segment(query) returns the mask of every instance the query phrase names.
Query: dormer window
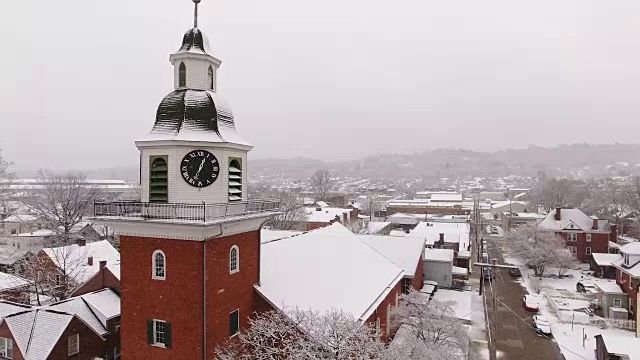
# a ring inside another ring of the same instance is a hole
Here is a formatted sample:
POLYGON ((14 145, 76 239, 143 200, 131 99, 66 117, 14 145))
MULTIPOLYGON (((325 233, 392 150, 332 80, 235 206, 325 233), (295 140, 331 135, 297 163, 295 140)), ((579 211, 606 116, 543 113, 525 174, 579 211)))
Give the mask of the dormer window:
POLYGON ((212 66, 209 66, 208 71, 208 88, 211 90, 215 89, 214 88, 214 74, 212 66))
POLYGON ((182 61, 179 66, 178 83, 178 87, 186 87, 186 66, 182 61))

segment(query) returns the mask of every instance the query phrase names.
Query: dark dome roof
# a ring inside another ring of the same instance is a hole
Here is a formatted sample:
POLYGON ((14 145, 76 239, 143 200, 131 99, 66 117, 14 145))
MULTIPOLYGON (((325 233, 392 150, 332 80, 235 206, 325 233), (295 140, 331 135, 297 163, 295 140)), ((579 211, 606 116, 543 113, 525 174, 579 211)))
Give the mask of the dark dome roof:
POLYGON ((199 53, 210 54, 209 44, 206 35, 201 31, 197 28, 193 28, 184 33, 182 44, 177 53, 186 52, 190 52, 199 53))
POLYGON ((222 100, 218 99, 214 92, 206 90, 179 89, 172 92, 163 99, 157 109, 156 120, 151 133, 158 132, 166 133, 169 132, 177 133, 183 130, 188 130, 210 132, 214 132, 220 136, 221 127, 231 128, 235 130, 234 118, 230 110, 222 100))

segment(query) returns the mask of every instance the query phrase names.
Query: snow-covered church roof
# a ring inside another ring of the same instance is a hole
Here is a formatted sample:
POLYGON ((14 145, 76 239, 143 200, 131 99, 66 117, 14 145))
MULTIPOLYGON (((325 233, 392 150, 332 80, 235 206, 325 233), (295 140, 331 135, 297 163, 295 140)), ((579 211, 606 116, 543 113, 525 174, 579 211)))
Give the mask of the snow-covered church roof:
POLYGON ((174 140, 215 142, 220 143, 231 143, 252 146, 236 132, 233 114, 224 100, 216 93, 210 90, 182 89, 175 90, 166 96, 161 102, 158 108, 154 125, 150 134, 140 141, 174 140))
POLYGON ((260 285, 255 288, 274 306, 285 311, 299 309, 323 312, 336 308, 349 313, 361 321, 366 321, 384 298, 404 276, 404 270, 372 248, 341 224, 335 224, 291 237, 262 244, 261 249, 260 285))

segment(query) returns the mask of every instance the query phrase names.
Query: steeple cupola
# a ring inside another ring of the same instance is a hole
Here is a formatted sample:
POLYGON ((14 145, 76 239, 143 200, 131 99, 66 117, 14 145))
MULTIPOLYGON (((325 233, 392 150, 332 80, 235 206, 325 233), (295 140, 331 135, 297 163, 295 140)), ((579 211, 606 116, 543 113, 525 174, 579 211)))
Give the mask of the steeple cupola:
POLYGON ((174 68, 174 89, 180 89, 210 90, 215 92, 217 89, 217 71, 221 64, 221 61, 212 55, 207 37, 197 26, 198 6, 199 0, 194 0, 195 5, 194 18, 194 27, 184 34, 182 43, 178 51, 170 55, 170 61, 174 68))

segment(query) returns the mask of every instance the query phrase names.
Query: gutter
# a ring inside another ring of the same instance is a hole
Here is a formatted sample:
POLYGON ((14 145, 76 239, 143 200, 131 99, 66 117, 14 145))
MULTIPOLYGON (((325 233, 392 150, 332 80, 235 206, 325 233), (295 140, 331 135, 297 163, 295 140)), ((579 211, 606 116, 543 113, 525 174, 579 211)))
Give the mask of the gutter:
POLYGON ((207 280, 206 254, 206 247, 207 241, 217 238, 223 234, 221 223, 219 226, 219 233, 207 239, 203 240, 203 360, 207 360, 207 288, 206 284, 207 280))
POLYGON ((365 311, 358 320, 362 322, 365 322, 367 318, 373 314, 377 308, 391 291, 396 284, 404 277, 404 270, 402 270, 376 299, 365 311))

